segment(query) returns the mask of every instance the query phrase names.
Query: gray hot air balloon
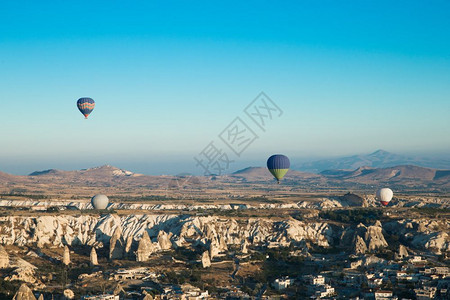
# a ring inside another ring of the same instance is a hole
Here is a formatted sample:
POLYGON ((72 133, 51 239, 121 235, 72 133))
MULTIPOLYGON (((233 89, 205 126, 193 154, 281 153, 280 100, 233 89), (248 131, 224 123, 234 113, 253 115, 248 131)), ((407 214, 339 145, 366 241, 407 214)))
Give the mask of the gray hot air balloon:
POLYGON ((393 192, 391 189, 387 188, 382 188, 378 190, 376 194, 377 199, 380 201, 383 206, 387 206, 391 200, 393 196, 393 192))
POLYGON ((98 210, 106 209, 109 203, 109 200, 107 196, 102 194, 98 194, 93 197, 92 196, 91 203, 94 209, 100 209, 98 210))

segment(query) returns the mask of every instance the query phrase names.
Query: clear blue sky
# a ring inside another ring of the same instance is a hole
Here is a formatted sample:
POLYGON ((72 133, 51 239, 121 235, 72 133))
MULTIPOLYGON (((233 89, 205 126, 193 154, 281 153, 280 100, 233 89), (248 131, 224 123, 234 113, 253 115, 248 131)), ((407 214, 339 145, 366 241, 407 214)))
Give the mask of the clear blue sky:
POLYGON ((248 164, 264 165, 266 157, 273 152, 286 154, 295 159, 302 159, 371 152, 379 148, 394 152, 444 156, 450 148, 450 1, 222 1, 163 1, 159 4, 148 1, 3 1, 0 5, 0 142, 0 170, 17 174, 25 174, 37 169, 55 168, 70 169, 90 167, 107 163, 149 174, 196 172, 193 158, 236 117, 241 116, 246 105, 263 90, 285 111, 283 115, 271 123, 266 132, 257 131, 259 138, 236 161, 235 167, 248 164), (77 98, 91 96, 97 105, 89 120, 84 120, 75 105, 77 98))

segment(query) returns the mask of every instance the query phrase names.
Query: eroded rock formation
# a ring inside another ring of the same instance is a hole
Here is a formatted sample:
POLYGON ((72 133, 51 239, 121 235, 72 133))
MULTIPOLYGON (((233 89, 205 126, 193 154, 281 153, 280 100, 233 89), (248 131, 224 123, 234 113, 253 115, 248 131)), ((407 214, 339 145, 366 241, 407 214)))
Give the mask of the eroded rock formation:
POLYGON ((92 247, 90 254, 90 266, 94 266, 98 265, 98 262, 97 255, 96 251, 94 247, 92 247))
POLYGON ((41 245, 68 246, 85 245, 99 247, 103 245, 111 245, 110 252, 112 258, 123 256, 123 251, 135 252, 136 248, 132 249, 134 239, 139 243, 140 238, 145 236, 144 231, 156 238, 157 243, 146 242, 146 249, 141 245, 140 249, 149 252, 190 244, 203 239, 209 240, 218 250, 213 251, 213 256, 220 252, 226 252, 229 245, 240 245, 243 239, 247 239, 249 244, 268 245, 287 245, 305 240, 322 247, 328 247, 333 239, 333 230, 326 222, 307 223, 291 219, 283 221, 275 221, 263 218, 253 218, 243 221, 238 221, 232 218, 222 218, 214 216, 202 217, 196 217, 180 215, 132 215, 120 217, 116 215, 107 215, 99 217, 82 215, 77 217, 66 215, 64 216, 13 217, 4 217, 0 219, 5 224, 11 224, 0 229, 0 243, 22 246, 36 244, 41 245), (118 228, 122 228, 123 232, 120 237, 118 228))
POLYGON ((144 231, 142 237, 139 242, 137 251, 136 252, 136 261, 142 261, 140 262, 146 261, 148 260, 150 256, 153 252, 153 246, 147 231, 144 231))
POLYGON ((0 246, 0 269, 3 268, 7 268, 9 265, 9 256, 5 249, 1 244, 0 246))
POLYGON ((207 268, 211 266, 211 262, 210 260, 209 253, 208 251, 204 251, 201 258, 202 267, 205 268, 207 268))
POLYGON ((71 263, 70 256, 70 251, 67 245, 64 246, 64 251, 63 256, 62 263, 67 266, 68 265, 71 263))
POLYGON ((364 254, 367 252, 367 248, 368 249, 366 244, 361 236, 357 235, 356 237, 354 249, 354 254, 359 255, 364 254))
POLYGON ((109 258, 110 260, 123 258, 125 250, 125 243, 122 237, 122 231, 120 226, 117 226, 114 231, 113 235, 111 237, 110 241, 109 258))
POLYGON ((159 245, 159 246, 162 250, 166 250, 171 249, 172 245, 169 234, 168 235, 165 231, 161 230, 158 235, 157 237, 157 241, 159 245))
POLYGON ((408 252, 405 246, 400 244, 399 249, 397 253, 395 253, 395 259, 400 260, 398 259, 403 259, 409 256, 408 252))
POLYGON ((31 289, 24 283, 20 286, 20 287, 16 293, 13 298, 13 300, 36 300, 36 299, 31 289))
POLYGON ((371 251, 386 247, 388 246, 388 244, 385 239, 382 232, 382 227, 381 222, 377 220, 374 226, 368 226, 365 235, 365 239, 366 243, 368 246, 368 250, 371 251))
POLYGON ((241 244, 241 249, 240 249, 243 254, 247 254, 248 252, 248 243, 247 239, 244 239, 242 243, 241 244))

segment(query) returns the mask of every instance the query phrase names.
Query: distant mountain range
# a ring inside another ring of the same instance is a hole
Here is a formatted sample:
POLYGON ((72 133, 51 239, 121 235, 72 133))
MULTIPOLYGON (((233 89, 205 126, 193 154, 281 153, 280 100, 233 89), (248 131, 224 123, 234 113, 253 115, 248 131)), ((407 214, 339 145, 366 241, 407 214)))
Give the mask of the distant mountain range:
MULTIPOLYGON (((17 176, 0 172, 0 193, 13 194, 53 194, 73 196, 77 197, 107 190, 111 193, 127 196, 131 194, 140 195, 149 191, 158 195, 165 195, 167 190, 183 194, 188 187, 207 193, 227 190, 245 186, 255 189, 272 185, 275 180, 265 167, 249 167, 227 175, 209 177, 199 176, 153 176, 138 174, 112 166, 106 165, 98 167, 80 170, 66 171, 52 169, 34 172, 27 176, 17 176)), ((405 188, 409 190, 413 189, 421 192, 430 191, 446 191, 450 189, 450 170, 441 170, 411 165, 400 165, 392 167, 378 168, 367 166, 359 167, 352 170, 341 169, 327 170, 317 173, 304 172, 290 169, 283 180, 283 186, 292 188, 305 187, 315 190, 334 188, 344 189, 363 188, 373 188, 379 186, 386 185, 399 190, 405 188)))
POLYGON ((328 170, 354 170, 361 167, 386 168, 403 165, 411 165, 439 169, 450 169, 450 160, 431 159, 418 157, 411 157, 392 153, 382 150, 378 150, 372 153, 364 155, 356 155, 338 158, 318 160, 295 165, 291 168, 297 170, 306 172, 319 173, 328 170))
POLYGON ((344 170, 329 170, 321 172, 320 175, 324 176, 331 180, 337 180, 367 184, 385 183, 405 185, 406 186, 414 186, 422 184, 424 185, 433 183, 440 185, 449 185, 450 181, 450 170, 440 170, 409 165, 401 165, 399 166, 385 168, 361 167, 352 171, 344 170))
MULTIPOLYGON (((351 170, 327 170, 319 173, 319 174, 303 172, 292 170, 288 172, 284 179, 286 182, 293 181, 306 181, 316 184, 324 183, 338 185, 341 183, 354 183, 372 185, 381 183, 402 185, 407 186, 414 186, 431 184, 435 184, 441 186, 450 186, 450 170, 440 170, 409 165, 402 165, 398 166, 385 168, 375 168, 366 166, 351 170)), ((242 178, 249 182, 254 182, 271 179, 272 175, 268 172, 266 168, 258 167, 250 167, 234 172, 231 176, 237 178, 242 178)))

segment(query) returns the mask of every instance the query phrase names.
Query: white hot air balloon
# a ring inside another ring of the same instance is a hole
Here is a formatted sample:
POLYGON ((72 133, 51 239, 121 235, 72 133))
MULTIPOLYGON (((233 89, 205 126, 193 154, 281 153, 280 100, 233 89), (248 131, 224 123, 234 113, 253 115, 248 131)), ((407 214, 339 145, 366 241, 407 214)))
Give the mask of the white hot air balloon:
POLYGON ((92 196, 91 203, 94 209, 100 209, 98 210, 106 209, 109 203, 109 200, 107 196, 102 194, 98 194, 93 197, 92 196))
POLYGON ((383 206, 387 206, 391 200, 393 196, 393 192, 391 189, 387 188, 382 188, 378 190, 376 194, 377 199, 380 201, 383 206))

